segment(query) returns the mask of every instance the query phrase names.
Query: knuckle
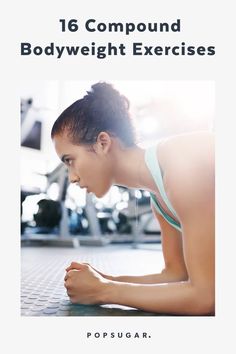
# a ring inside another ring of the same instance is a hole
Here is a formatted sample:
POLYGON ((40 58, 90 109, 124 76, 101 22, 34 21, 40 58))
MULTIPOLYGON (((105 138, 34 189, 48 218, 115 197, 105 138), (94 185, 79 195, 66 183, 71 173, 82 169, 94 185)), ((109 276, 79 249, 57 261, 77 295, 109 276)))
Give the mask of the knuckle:
POLYGON ((72 292, 69 290, 67 290, 67 294, 69 297, 73 296, 72 292))
POLYGON ((72 304, 76 304, 77 302, 75 297, 71 296, 70 295, 70 300, 72 304))
POLYGON ((64 283, 65 288, 70 289, 71 287, 71 283, 67 281, 65 282, 64 283))
POLYGON ((71 283, 67 281, 66 283, 65 281, 65 286, 67 289, 71 289, 71 283))

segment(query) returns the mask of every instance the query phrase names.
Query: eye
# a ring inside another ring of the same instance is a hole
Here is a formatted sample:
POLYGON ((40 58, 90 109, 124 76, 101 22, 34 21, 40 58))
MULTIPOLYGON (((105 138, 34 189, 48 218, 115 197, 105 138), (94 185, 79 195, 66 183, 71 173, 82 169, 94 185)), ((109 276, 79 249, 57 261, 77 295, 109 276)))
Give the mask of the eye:
POLYGON ((66 159, 64 161, 67 166, 70 166, 72 163, 72 159, 68 158, 64 158, 66 159))

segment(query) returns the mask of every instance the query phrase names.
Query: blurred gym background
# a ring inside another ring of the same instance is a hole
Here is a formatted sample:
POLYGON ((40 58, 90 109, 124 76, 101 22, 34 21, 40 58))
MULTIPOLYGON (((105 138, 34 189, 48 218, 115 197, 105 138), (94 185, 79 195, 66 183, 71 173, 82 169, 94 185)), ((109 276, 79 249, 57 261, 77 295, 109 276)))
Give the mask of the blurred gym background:
MULTIPOLYGON (((76 100, 83 97, 95 81, 71 81, 65 82, 53 81, 21 82, 21 246, 35 246, 46 245, 78 247, 82 245, 91 246, 105 246, 109 244, 132 244, 135 248, 139 244, 156 244, 161 242, 159 224, 153 217, 150 207, 149 193, 142 190, 132 190, 114 185, 104 198, 98 199, 93 195, 86 195, 86 191, 68 183, 66 168, 59 160, 55 152, 50 136, 51 127, 58 116, 66 107, 76 100)), ((145 148, 155 143, 158 139, 185 132, 199 130, 214 130, 214 82, 207 81, 109 81, 117 89, 129 99, 131 113, 136 125, 139 145, 145 148)))

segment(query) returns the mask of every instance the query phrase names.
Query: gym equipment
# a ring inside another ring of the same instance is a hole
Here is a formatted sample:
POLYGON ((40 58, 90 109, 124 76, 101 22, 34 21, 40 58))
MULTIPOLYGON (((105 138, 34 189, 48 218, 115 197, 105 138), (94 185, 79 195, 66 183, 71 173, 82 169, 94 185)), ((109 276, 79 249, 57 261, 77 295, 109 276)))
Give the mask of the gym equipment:
POLYGON ((104 205, 97 207, 93 195, 87 193, 85 207, 76 207, 75 210, 71 210, 66 207, 66 202, 68 186, 68 179, 67 168, 61 163, 50 173, 46 175, 47 179, 47 187, 46 193, 52 183, 58 183, 59 191, 57 201, 50 200, 48 198, 38 201, 39 210, 34 216, 36 227, 29 230, 21 236, 22 241, 36 241, 58 245, 70 246, 77 247, 81 244, 102 246, 112 242, 115 243, 132 242, 135 248, 138 243, 149 242, 160 242, 160 229, 152 213, 150 206, 150 196, 144 191, 136 190, 119 187, 120 193, 125 192, 126 198, 121 197, 122 201, 108 207, 104 205), (150 233, 150 225, 156 222, 152 231, 150 233))
MULTIPOLYGON (((43 219, 40 211, 39 216, 35 216, 35 222, 40 222, 41 231, 39 228, 35 234, 35 232, 24 234, 21 238, 22 241, 36 241, 58 246, 68 246, 77 247, 81 244, 87 245, 102 246, 111 242, 110 238, 102 234, 100 225, 97 216, 97 211, 96 211, 90 194, 86 194, 86 201, 85 212, 89 227, 89 234, 87 230, 82 234, 76 235, 76 236, 70 233, 70 228, 68 210, 65 205, 66 196, 68 185, 68 178, 67 169, 64 164, 61 163, 50 173, 46 175, 47 179, 47 190, 53 182, 57 182, 59 186, 59 194, 57 204, 57 208, 54 203, 54 213, 56 207, 56 220, 53 221, 56 227, 55 221, 59 222, 57 235, 54 231, 49 233, 48 225, 45 226, 46 221, 45 210, 44 211, 44 215, 43 219), (42 229, 42 218, 43 220, 43 226, 47 228, 42 229), (60 203, 60 212, 58 206, 60 203)), ((43 201, 40 205, 48 206, 50 202, 43 201)))
POLYGON ((69 226, 69 230, 71 235, 76 235, 80 234, 87 235, 89 234, 89 227, 88 222, 86 217, 85 212, 83 208, 77 208, 77 210, 74 210, 68 209, 69 226))
POLYGON ((125 208, 119 211, 114 207, 113 216, 116 221, 116 223, 118 234, 113 235, 112 241, 117 243, 122 242, 130 242, 136 247, 138 243, 144 243, 161 242, 160 231, 160 226, 158 222, 154 216, 150 207, 150 197, 148 192, 141 190, 130 190, 126 189, 129 193, 129 199, 127 208, 125 208), (117 223, 117 219, 119 220, 117 223))
POLYGON ((42 123, 39 119, 39 110, 34 107, 33 106, 33 101, 32 97, 27 99, 21 99, 21 146, 38 150, 42 149, 41 148, 41 139, 42 127, 42 123))
POLYGON ((38 212, 34 215, 34 219, 37 227, 42 227, 53 228, 58 227, 62 216, 61 206, 60 202, 52 200, 46 199, 42 199, 37 203, 39 207, 38 212))

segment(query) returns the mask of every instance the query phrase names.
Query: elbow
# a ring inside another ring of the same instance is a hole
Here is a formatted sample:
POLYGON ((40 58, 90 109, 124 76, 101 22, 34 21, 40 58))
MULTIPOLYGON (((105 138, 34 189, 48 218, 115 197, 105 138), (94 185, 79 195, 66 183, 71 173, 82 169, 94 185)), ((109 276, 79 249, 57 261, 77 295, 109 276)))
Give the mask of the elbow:
POLYGON ((162 271, 161 273, 164 275, 168 282, 177 282, 188 281, 189 279, 189 277, 186 268, 182 267, 178 269, 175 265, 175 267, 171 266, 166 266, 162 271))
POLYGON ((210 301, 200 301, 196 307, 195 313, 193 314, 201 316, 214 315, 215 313, 215 303, 212 298, 212 300, 210 301))
POLYGON ((214 291, 210 290, 204 290, 199 291, 198 288, 195 292, 195 294, 194 298, 192 302, 192 309, 193 315, 205 316, 214 315, 215 313, 215 298, 214 291))
POLYGON ((176 275, 176 281, 181 281, 185 282, 189 281, 189 277, 187 272, 183 272, 176 275))

